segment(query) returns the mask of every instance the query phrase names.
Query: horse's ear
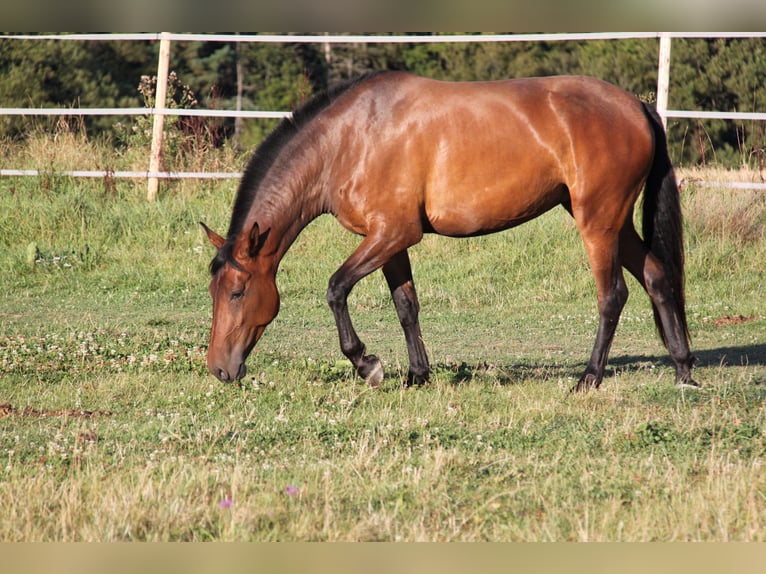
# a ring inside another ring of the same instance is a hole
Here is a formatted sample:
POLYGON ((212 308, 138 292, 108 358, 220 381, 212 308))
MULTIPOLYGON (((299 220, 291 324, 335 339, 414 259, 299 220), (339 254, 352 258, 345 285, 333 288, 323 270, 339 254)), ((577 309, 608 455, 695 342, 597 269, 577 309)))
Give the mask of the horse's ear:
POLYGON ((235 258, 240 260, 251 259, 256 257, 266 238, 267 232, 262 234, 256 221, 249 231, 240 235, 235 246, 235 250, 234 254, 235 258))
POLYGON ((252 227, 249 234, 248 247, 248 252, 251 258, 256 256, 260 246, 259 244, 260 238, 260 230, 259 226, 257 222, 255 222, 252 227))
POLYGON ((199 223, 203 228, 211 244, 218 249, 222 247, 226 240, 218 234, 213 231, 209 228, 202 222, 199 223))
POLYGON ((257 222, 253 224, 253 225, 248 235, 248 255, 252 258, 256 257, 266 242, 270 233, 271 229, 269 228, 263 231, 261 231, 257 222))

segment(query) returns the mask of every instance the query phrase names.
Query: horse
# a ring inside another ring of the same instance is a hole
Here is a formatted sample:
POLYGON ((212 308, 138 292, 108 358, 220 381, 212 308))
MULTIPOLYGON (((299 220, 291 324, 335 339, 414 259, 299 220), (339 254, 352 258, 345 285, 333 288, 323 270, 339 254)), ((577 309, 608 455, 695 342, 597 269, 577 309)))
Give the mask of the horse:
POLYGON ((614 85, 585 76, 560 76, 472 82, 439 81, 404 72, 385 71, 347 81, 318 94, 285 118, 255 151, 242 174, 225 239, 201 223, 216 253, 210 265, 213 315, 207 358, 208 371, 225 383, 246 376, 245 360, 277 314, 281 303, 275 277, 281 260, 303 228, 321 214, 332 214, 344 228, 363 238, 357 248, 329 279, 327 301, 335 319, 342 352, 369 386, 379 386, 384 374, 379 357, 368 353, 350 318, 346 297, 362 278, 382 268, 406 340, 409 364, 406 386, 428 383, 430 368, 418 319, 419 307, 408 252, 427 232, 452 237, 478 236, 513 228, 560 205, 573 217, 584 245, 596 285, 599 321, 591 356, 574 390, 581 391, 601 386, 618 319, 629 294, 622 267, 636 278, 650 298, 657 330, 674 364, 676 384, 695 386, 685 308, 682 221, 679 192, 668 150, 665 132, 656 110, 614 85), (633 211, 643 189, 642 238, 633 225, 633 211))

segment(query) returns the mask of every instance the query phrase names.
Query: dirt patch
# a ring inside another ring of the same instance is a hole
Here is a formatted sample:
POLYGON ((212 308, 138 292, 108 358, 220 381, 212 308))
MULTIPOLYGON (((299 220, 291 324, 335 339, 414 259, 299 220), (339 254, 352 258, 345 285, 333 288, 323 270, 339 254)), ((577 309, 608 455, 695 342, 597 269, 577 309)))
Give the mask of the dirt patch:
POLYGON ((716 327, 721 327, 735 325, 739 325, 757 320, 755 316, 745 316, 740 314, 738 315, 727 315, 720 317, 713 322, 716 327))
POLYGON ((0 403, 0 418, 8 416, 35 417, 59 417, 82 418, 88 418, 96 416, 111 416, 111 411, 99 410, 63 409, 41 410, 30 407, 26 407, 19 409, 13 406, 9 403, 0 403))

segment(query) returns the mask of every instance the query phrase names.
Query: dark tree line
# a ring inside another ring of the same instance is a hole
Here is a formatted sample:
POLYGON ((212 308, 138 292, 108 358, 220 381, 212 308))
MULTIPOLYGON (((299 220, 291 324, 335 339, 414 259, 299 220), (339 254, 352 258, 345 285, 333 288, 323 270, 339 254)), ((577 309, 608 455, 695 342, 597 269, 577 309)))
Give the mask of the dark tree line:
MULTIPOLYGON (((333 82, 375 69, 406 70, 440 79, 473 80, 552 74, 589 74, 614 83, 650 101, 654 98, 657 81, 658 41, 654 39, 567 42, 438 43, 431 44, 374 44, 172 42, 171 66, 182 88, 171 92, 176 104, 206 108, 289 110, 333 82)), ((156 75, 158 42, 86 42, 43 40, 39 41, 0 39, 0 107, 132 107, 146 105, 145 91, 138 91, 142 76, 156 75)), ((766 112, 766 39, 674 39, 672 43, 670 109, 766 112)), ((688 165, 714 163, 729 166, 745 164, 760 166, 766 162, 766 122, 670 120, 668 133, 675 161, 688 165)), ((205 121, 208 130, 217 134, 218 141, 234 140, 243 147, 254 147, 274 125, 274 120, 198 120, 178 123, 182 126, 205 121)), ((3 115, 0 119, 0 137, 23 137, 29 120, 3 115)), ((89 134, 110 134, 117 119, 110 117, 88 118, 84 121, 89 134)))

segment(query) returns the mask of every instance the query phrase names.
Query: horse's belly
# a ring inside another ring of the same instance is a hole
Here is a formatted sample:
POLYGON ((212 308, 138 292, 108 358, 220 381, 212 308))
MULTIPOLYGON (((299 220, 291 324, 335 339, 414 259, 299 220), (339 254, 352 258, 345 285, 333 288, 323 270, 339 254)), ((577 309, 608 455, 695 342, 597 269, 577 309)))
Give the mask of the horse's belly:
POLYGON ((567 199, 567 191, 565 186, 561 185, 536 193, 532 190, 527 189, 517 192, 489 188, 461 193, 449 191, 432 195, 426 202, 425 216, 429 227, 436 233, 449 236, 470 236, 486 234, 510 228, 530 220, 541 215, 567 199))

